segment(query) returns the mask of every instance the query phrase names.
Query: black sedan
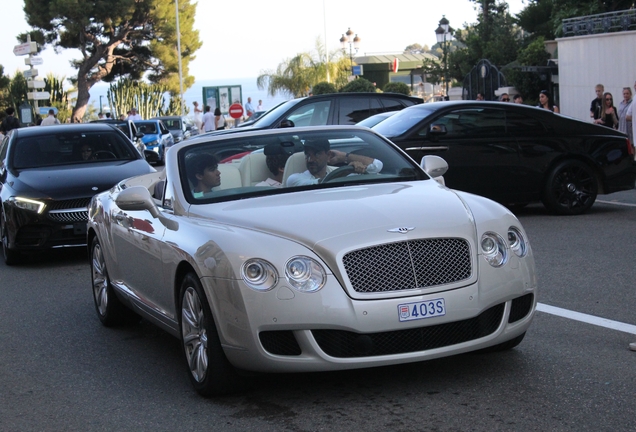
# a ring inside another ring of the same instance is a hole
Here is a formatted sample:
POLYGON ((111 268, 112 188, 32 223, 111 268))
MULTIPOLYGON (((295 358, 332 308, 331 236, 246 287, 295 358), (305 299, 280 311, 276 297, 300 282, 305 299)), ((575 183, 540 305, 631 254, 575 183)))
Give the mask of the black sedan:
POLYGON ((0 228, 4 260, 9 265, 19 263, 23 253, 46 249, 71 246, 81 246, 86 244, 87 207, 93 195, 108 189, 123 179, 154 171, 123 133, 107 124, 94 123, 66 125, 31 127, 11 130, 0 145, 0 228))
POLYGON ((605 194, 634 188, 636 177, 633 148, 626 135, 612 129, 584 122, 537 108, 514 104, 494 102, 455 101, 416 105, 402 110, 372 128, 398 145, 418 162, 425 155, 438 155, 448 161, 449 169, 444 176, 447 187, 482 195, 509 206, 521 206, 540 201, 553 213, 568 215, 581 214, 591 207, 600 193, 605 194))

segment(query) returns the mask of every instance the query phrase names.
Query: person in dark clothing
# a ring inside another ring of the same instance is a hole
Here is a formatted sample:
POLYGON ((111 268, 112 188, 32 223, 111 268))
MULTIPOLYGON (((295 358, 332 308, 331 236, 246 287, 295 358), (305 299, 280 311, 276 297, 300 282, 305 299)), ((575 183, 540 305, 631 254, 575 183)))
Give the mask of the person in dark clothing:
POLYGON ((590 116, 593 123, 600 124, 601 114, 602 116, 604 86, 601 84, 597 84, 595 88, 596 95, 597 97, 591 102, 590 109, 590 116))
POLYGON ((14 116, 15 112, 14 108, 10 107, 5 110, 7 115, 0 125, 0 131, 4 134, 8 133, 10 130, 15 129, 20 127, 20 121, 14 116))

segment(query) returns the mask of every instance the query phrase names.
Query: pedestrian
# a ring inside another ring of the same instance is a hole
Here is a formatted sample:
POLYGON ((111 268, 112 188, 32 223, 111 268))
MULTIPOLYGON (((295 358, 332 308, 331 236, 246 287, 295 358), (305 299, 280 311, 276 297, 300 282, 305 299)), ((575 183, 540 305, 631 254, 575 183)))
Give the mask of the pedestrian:
POLYGON ((60 124, 59 120, 55 117, 55 112, 53 109, 49 109, 48 112, 48 116, 44 119, 42 121, 40 125, 43 126, 47 126, 51 125, 60 124))
POLYGON ((207 104, 204 109, 205 113, 204 113, 202 121, 202 125, 204 132, 210 132, 215 130, 215 118, 212 112, 211 111, 211 107, 207 104))
POLYGON ((199 105, 197 101, 193 101, 194 109, 194 122, 198 130, 201 131, 202 129, 202 112, 203 112, 199 107, 199 105))
POLYGON ((104 117, 104 116, 103 112, 99 112, 98 115, 98 119, 103 119, 104 117))
POLYGON ((245 109, 248 119, 252 117, 255 112, 255 110, 251 102, 251 97, 248 97, 247 102, 245 105, 245 109))
POLYGON ((482 93, 477 93, 477 95, 476 100, 479 101, 484 101, 485 99, 482 93))
POLYGON ((510 102, 510 98, 508 94, 509 93, 502 93, 500 96, 499 101, 504 102, 510 102))
POLYGON ((132 107, 128 116, 128 119, 134 121, 142 120, 142 118, 140 114, 138 114, 137 109, 136 107, 132 107))
MULTIPOLYGON (((632 123, 632 133, 633 135, 635 130, 636 132, 636 110, 633 108, 635 104, 633 102, 627 109, 625 117, 627 121, 632 123)), ((634 84, 634 89, 636 92, 636 81, 634 84)), ((632 140, 632 145, 636 146, 636 142, 635 144, 632 140)), ((636 350, 636 345, 635 343, 635 349, 633 350, 636 350)))
POLYGON ((541 90, 540 92, 539 99, 539 103, 537 107, 545 109, 547 109, 556 113, 560 113, 558 106, 554 105, 551 97, 548 91, 546 90, 541 90))
POLYGON ((602 99, 604 91, 604 87, 602 84, 598 84, 595 86, 596 98, 591 102, 590 109, 590 115, 593 123, 599 123, 595 121, 600 119, 602 111, 603 101, 602 99))
POLYGON ((632 103, 632 91, 630 87, 624 87, 622 92, 623 96, 623 100, 619 103, 618 111, 619 123, 618 130, 628 135, 630 142, 634 145, 633 131, 632 126, 632 122, 627 121, 627 112, 632 103))
POLYGON ((222 130, 226 128, 226 123, 225 118, 222 114, 220 108, 216 108, 214 112, 214 116, 215 120, 214 119, 215 129, 218 130, 222 130))
POLYGON ((262 100, 259 100, 256 109, 257 112, 262 111, 263 111, 263 105, 262 100))
POLYGON ((513 96, 513 102, 517 104, 523 104, 523 97, 519 94, 517 94, 513 96))
POLYGON ((15 109, 12 107, 8 107, 5 111, 7 115, 0 125, 0 130, 3 134, 7 134, 12 129, 20 128, 20 122, 15 116, 15 109))
POLYGON ((601 116, 600 119, 595 120, 595 123, 603 125, 617 130, 619 122, 616 110, 613 104, 613 97, 611 93, 607 92, 603 94, 603 98, 604 102, 602 106, 601 116))
POLYGON ((107 113, 105 113, 105 118, 107 119, 111 119, 111 113, 109 112, 107 113))
POLYGON ((119 117, 119 120, 126 120, 126 116, 125 114, 121 114, 119 117))

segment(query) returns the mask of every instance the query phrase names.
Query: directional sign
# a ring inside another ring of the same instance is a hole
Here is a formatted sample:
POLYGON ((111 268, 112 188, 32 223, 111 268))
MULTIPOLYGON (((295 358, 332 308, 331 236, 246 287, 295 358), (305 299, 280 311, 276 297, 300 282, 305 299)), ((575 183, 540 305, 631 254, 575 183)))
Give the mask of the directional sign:
POLYGON ((23 74, 25 78, 32 78, 38 76, 38 70, 36 69, 31 69, 24 71, 23 74))
POLYGON ((45 82, 41 80, 28 80, 27 83, 28 88, 39 89, 45 88, 45 82))
POLYGON ((43 100, 50 99, 50 93, 48 92, 28 92, 27 95, 28 99, 35 100, 43 100))
POLYGON ((38 52, 37 51, 37 43, 35 42, 29 42, 25 43, 14 46, 13 53, 17 56, 25 55, 38 52))
POLYGON ((230 106, 229 110, 229 114, 231 118, 237 119, 241 117, 242 116, 244 111, 242 106, 237 103, 235 103, 230 106))
POLYGON ((33 56, 31 57, 25 58, 25 64, 28 65, 34 65, 32 66, 38 65, 42 65, 43 63, 43 58, 41 57, 33 56))

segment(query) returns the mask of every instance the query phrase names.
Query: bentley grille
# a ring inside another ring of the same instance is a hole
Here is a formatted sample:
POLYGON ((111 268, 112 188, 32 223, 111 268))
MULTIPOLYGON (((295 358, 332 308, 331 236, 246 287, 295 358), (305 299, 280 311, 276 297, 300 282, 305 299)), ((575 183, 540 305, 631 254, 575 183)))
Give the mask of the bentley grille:
POLYGON ((439 239, 428 239, 410 240, 371 247, 350 252, 344 256, 343 261, 346 272, 354 290, 360 293, 372 293, 398 291, 430 287, 462 281, 470 278, 472 269, 469 243, 465 239, 453 238, 441 238, 439 239))
POLYGON ((80 199, 56 201, 49 204, 48 217, 55 222, 64 223, 86 222, 88 219, 88 212, 87 208, 90 202, 91 198, 82 198, 80 199))

